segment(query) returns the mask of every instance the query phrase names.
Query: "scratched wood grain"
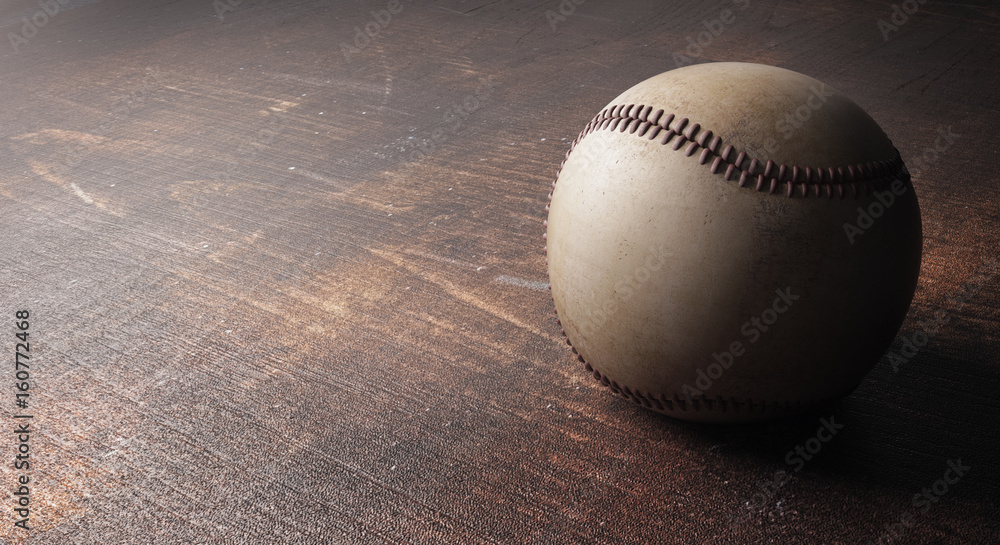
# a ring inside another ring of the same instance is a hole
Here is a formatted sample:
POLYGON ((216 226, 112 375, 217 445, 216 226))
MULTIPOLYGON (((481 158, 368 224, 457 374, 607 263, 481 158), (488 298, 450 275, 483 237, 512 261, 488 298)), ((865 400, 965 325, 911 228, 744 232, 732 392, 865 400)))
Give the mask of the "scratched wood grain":
MULTIPOLYGON (((14 527, 13 499, 0 498, 0 539, 9 543, 845 543, 888 542, 887 526, 896 524, 896 543, 986 543, 1000 540, 998 520, 998 272, 988 265, 1000 243, 995 130, 998 125, 997 10, 990 2, 926 2, 885 36, 877 21, 892 19, 891 1, 564 2, 482 1, 402 2, 388 20, 385 1, 235 1, 220 14, 211 0, 74 2, 48 18, 26 42, 7 43, 39 9, 38 3, 18 0, 0 7, 0 168, 0 314, 31 309, 34 368, 31 532, 14 527), (789 421, 745 427, 699 427, 654 415, 613 396, 586 375, 562 341, 546 286, 542 235, 546 192, 569 143, 599 109, 626 87, 684 62, 735 60, 775 64, 817 77, 851 96, 883 126, 908 163, 922 166, 915 179, 924 218, 925 256, 917 294, 894 351, 942 311, 949 320, 905 363, 882 362, 854 394, 824 412, 789 421), (843 428, 798 470, 786 457, 830 416, 843 428), (923 513, 912 502, 959 458, 970 470, 923 513), (697 49, 690 45, 726 8, 734 19, 697 49), (930 153, 941 130, 956 135, 946 150, 930 153)), ((3 490, 14 490, 13 438, 0 449, 3 490)), ((13 378, 5 376, 0 394, 4 430, 13 422, 13 378)))

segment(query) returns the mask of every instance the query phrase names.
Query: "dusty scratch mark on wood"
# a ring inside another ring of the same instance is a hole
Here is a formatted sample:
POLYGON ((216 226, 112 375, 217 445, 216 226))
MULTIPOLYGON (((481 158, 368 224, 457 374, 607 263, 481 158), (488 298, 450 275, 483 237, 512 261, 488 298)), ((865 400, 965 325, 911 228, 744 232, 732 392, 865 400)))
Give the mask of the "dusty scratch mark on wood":
POLYGON ((501 275, 494 278, 494 282, 496 282, 540 291, 548 291, 549 283, 545 281, 533 281, 517 277, 505 275, 501 275))
POLYGON ((458 286, 443 275, 427 268, 421 267, 405 259, 398 253, 387 250, 372 249, 371 252, 407 270, 444 289, 448 294, 462 302, 468 304, 543 338, 549 339, 557 343, 562 343, 560 339, 541 330, 535 325, 527 323, 517 318, 495 303, 485 300, 458 286))

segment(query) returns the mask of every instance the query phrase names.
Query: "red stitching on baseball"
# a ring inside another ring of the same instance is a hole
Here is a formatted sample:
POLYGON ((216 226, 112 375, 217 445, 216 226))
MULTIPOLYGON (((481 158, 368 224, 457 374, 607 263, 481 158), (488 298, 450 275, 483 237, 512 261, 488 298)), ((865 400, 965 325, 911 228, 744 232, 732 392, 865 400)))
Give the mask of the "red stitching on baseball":
MULTIPOLYGON (((701 165, 710 164, 711 173, 718 174, 725 164, 724 178, 728 181, 739 171, 739 187, 747 187, 748 177, 758 178, 751 188, 776 195, 778 186, 786 183, 790 184, 783 193, 792 198, 796 186, 800 186, 798 194, 804 197, 810 195, 807 185, 837 186, 836 193, 839 198, 846 198, 845 184, 855 199, 869 195, 875 189, 888 184, 889 180, 898 179, 908 182, 909 178, 898 153, 891 159, 852 165, 819 167, 778 164, 769 159, 762 167, 760 159, 750 157, 743 150, 731 161, 735 148, 730 144, 723 146, 722 137, 710 130, 704 130, 699 123, 689 123, 689 118, 681 118, 674 123, 675 114, 664 115, 664 109, 658 109, 650 115, 653 106, 629 104, 607 107, 591 120, 567 152, 566 157, 589 134, 598 130, 617 130, 654 140, 661 131, 666 131, 659 144, 666 145, 676 138, 672 147, 676 152, 687 145, 684 154, 691 156, 700 151, 698 160, 701 165), (750 164, 743 168, 748 158, 750 164)), ((833 187, 825 187, 825 192, 816 187, 811 195, 818 197, 824 192, 829 199, 833 197, 833 187)))

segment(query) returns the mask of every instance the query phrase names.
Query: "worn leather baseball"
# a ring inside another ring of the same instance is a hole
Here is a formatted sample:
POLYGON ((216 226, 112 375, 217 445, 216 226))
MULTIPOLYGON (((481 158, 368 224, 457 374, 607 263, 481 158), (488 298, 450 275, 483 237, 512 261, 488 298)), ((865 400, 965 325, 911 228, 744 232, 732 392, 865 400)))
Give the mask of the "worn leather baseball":
POLYGON ((815 79, 781 68, 745 63, 709 63, 677 69, 645 80, 618 96, 587 125, 567 154, 550 194, 546 239, 551 294, 565 335, 589 373, 613 390, 650 409, 687 420, 727 422, 764 419, 816 408, 851 393, 887 349, 907 313, 919 273, 922 243, 919 208, 910 177, 894 146, 875 121, 848 98, 815 79))

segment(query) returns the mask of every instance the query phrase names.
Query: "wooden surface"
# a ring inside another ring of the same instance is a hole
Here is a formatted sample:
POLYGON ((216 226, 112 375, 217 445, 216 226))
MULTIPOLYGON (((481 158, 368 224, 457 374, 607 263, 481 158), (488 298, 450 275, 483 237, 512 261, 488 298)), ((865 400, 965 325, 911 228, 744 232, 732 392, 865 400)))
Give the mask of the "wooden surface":
MULTIPOLYGON (((220 19, 211 0, 71 2, 14 51, 10 39, 39 8, 35 1, 17 0, 0 6, 4 43, 0 45, 0 304, 5 362, 14 358, 14 311, 31 310, 32 390, 28 409, 15 408, 13 362, 3 368, 0 415, 11 429, 15 414, 33 414, 30 532, 15 527, 14 497, 0 499, 0 541, 11 543, 462 543, 984 543, 1000 541, 998 437, 998 269, 989 263, 1000 243, 1000 208, 997 197, 998 9, 990 2, 926 2, 884 40, 878 21, 892 18, 891 1, 585 2, 558 21, 559 2, 473 1, 408 2, 382 27, 372 14, 387 2, 243 1, 220 19), (777 65, 814 76, 852 97, 880 123, 912 168, 942 130, 962 135, 914 175, 924 220, 924 261, 916 297, 896 344, 927 330, 936 313, 948 319, 907 362, 881 363, 854 394, 821 413, 778 423, 733 427, 695 426, 655 415, 612 395, 586 375, 562 341, 546 286, 542 234, 546 193, 570 141, 611 98, 640 80, 678 66, 675 57, 725 8, 736 17, 690 61, 751 61, 777 65), (923 512, 912 502, 959 458, 970 469, 923 512), (790 455, 830 417, 842 428, 807 462, 790 455), (369 23, 379 34, 355 52, 342 50, 369 23)), ((3 490, 15 491, 15 437, 10 433, 1 448, 3 490)))

